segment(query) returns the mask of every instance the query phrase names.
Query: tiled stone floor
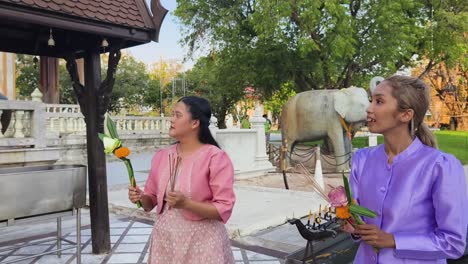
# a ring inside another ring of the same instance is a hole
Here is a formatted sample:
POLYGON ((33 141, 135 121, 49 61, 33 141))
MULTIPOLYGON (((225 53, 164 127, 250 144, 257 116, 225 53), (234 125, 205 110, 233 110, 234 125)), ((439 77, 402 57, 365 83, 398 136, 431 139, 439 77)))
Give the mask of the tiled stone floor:
MULTIPOLYGON (((105 255, 93 255, 92 250, 90 229, 83 229, 81 233, 82 251, 82 264, 139 264, 146 263, 148 255, 149 237, 152 230, 151 224, 137 221, 131 218, 123 218, 111 217, 111 227, 110 232, 112 253, 105 255)), ((48 237, 29 241, 21 242, 15 245, 23 246, 20 249, 4 250, 10 246, 0 247, 0 263, 44 252, 48 250, 52 250, 56 249, 56 243, 48 237), (39 244, 31 245, 29 244, 40 242, 39 244)), ((276 258, 251 251, 246 250, 233 246, 232 248, 236 263, 253 264, 279 264, 285 262, 276 258)), ((56 254, 43 256, 21 261, 14 263, 25 264, 69 264, 76 263, 75 249, 73 248, 62 252, 62 257, 58 258, 56 254)), ((74 242, 76 241, 76 233, 69 233, 64 235, 64 238, 74 242)), ((63 240, 62 247, 67 247, 74 246, 63 240)))

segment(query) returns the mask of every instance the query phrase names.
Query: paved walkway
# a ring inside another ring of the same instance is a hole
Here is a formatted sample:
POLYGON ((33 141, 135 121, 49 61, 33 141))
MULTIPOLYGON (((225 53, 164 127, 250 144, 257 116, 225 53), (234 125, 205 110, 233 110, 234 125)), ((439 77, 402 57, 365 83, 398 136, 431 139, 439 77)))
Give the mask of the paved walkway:
MULTIPOLYGON (((237 237, 237 242, 232 243, 232 249, 237 263, 254 264, 284 264, 278 252, 289 253, 302 247, 303 241, 294 230, 292 226, 282 226, 275 231, 249 236, 256 231, 277 225, 288 217, 306 215, 309 209, 314 209, 318 204, 311 205, 310 201, 320 200, 311 193, 297 192, 289 192, 278 189, 236 186, 236 193, 238 197, 237 209, 234 213, 228 228, 232 237, 237 237)), ((131 209, 125 217, 113 213, 110 214, 111 230, 111 253, 104 255, 92 255, 89 219, 89 212, 84 210, 82 218, 83 223, 82 238, 82 264, 141 263, 146 263, 149 238, 153 222, 127 216, 134 215, 135 208, 129 206, 126 196, 127 175, 122 163, 108 163, 109 195, 109 201, 114 207, 121 208, 126 207, 131 209)), ((0 228, 0 263, 44 252, 56 248, 54 241, 44 241, 54 237, 56 224, 53 220, 46 223, 35 223, 34 225, 0 228), (24 246, 19 249, 7 250, 12 244, 24 246), (29 245, 33 242, 42 242, 37 245, 29 245)), ((54 254, 15 263, 26 264, 69 264, 76 263, 75 250, 71 249, 63 253, 60 259, 54 254)), ((147 177, 146 167, 149 162, 149 154, 142 154, 137 158, 133 159, 138 181, 143 183, 147 177)), ((64 237, 69 240, 76 241, 76 233, 74 233, 74 217, 64 220, 64 237)), ((464 167, 468 178, 468 166, 464 167)), ((63 248, 68 245, 64 241, 63 248)))
MULTIPOLYGON (((139 264, 146 263, 148 255, 149 239, 152 229, 152 223, 134 218, 117 216, 111 214, 110 218, 111 224, 110 232, 111 236, 111 245, 112 253, 105 255, 92 255, 91 239, 89 225, 82 228, 82 264, 139 264)), ((55 241, 49 240, 55 237, 53 233, 55 225, 55 221, 51 220, 47 227, 38 225, 37 227, 42 229, 50 233, 39 236, 36 236, 34 240, 27 241, 23 239, 16 240, 13 245, 7 242, 0 243, 0 263, 29 256, 47 251, 56 249, 55 241), (15 245, 22 246, 22 248, 11 250, 4 250, 15 245), (29 244, 39 242, 41 243, 34 245, 29 244)), ((277 258, 252 251, 233 246, 232 250, 237 264, 280 264, 285 262, 277 258)), ((63 252, 61 259, 54 255, 48 255, 18 262, 20 264, 69 264, 76 263, 75 249, 70 249, 63 252)), ((76 241, 76 232, 64 233, 64 238, 74 242, 76 241)), ((69 247, 73 245, 66 242, 62 242, 62 247, 69 247)), ((64 222, 74 222, 74 217, 64 219, 64 222)), ((82 218, 89 217, 89 213, 85 211, 82 218)), ((12 226, 21 232, 21 226, 12 226)))
MULTIPOLYGON (((284 224, 287 218, 307 216, 309 211, 316 212, 321 204, 325 206, 326 202, 317 193, 300 191, 291 191, 275 188, 268 188, 256 186, 251 186, 235 185, 236 203, 231 217, 226 225, 230 238, 236 238, 247 235, 272 227, 278 226, 284 224)), ((116 212, 120 214, 132 216, 138 216, 143 218, 154 219, 154 210, 150 215, 129 202, 127 184, 117 188, 117 186, 109 190, 109 203, 111 212, 116 212)))
MULTIPOLYGON (((145 263, 146 259, 148 239, 151 229, 152 223, 141 219, 153 219, 153 215, 146 215, 127 200, 127 193, 128 177, 122 161, 107 163, 108 177, 111 229, 112 252, 107 255, 93 255, 90 241, 89 214, 83 213, 82 218, 83 232, 82 263, 145 263), (126 215, 121 218, 117 215, 126 215)), ((298 217, 306 215, 310 209, 318 208, 321 199, 311 192, 294 192, 273 188, 268 188, 245 186, 236 186, 236 194, 238 199, 235 210, 227 227, 232 238, 237 238, 270 227, 280 225, 285 222, 286 218, 294 215, 298 217)), ((45 242, 31 247, 25 239, 35 237, 34 242, 41 242, 44 237, 43 232, 49 232, 49 238, 54 236, 56 224, 54 219, 47 224, 39 223, 27 226, 13 226, 0 230, 0 263, 7 261, 43 252, 55 248, 54 242, 45 242), (11 246, 13 239, 19 242, 24 248, 16 250, 8 250, 2 251, 2 247, 11 246)), ((242 244, 234 242, 232 248, 237 263, 253 263, 276 264, 283 263, 284 253, 275 250, 276 246, 270 247, 259 247, 248 243, 242 244)), ((137 180, 142 187, 146 179, 152 153, 140 153, 131 157, 137 180)), ((24 264, 66 264, 75 263, 74 250, 69 250, 63 254, 61 259, 54 255, 45 256, 26 261, 18 262, 24 264)), ((77 239, 74 232, 74 218, 63 222, 65 238, 73 241, 77 239)))

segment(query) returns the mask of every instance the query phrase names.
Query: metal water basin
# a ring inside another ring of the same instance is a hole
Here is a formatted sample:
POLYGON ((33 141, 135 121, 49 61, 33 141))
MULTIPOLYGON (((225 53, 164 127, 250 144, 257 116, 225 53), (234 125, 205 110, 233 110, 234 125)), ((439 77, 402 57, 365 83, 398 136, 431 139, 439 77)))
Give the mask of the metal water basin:
POLYGON ((43 166, 0 168, 0 222, 13 223, 15 220, 25 218, 66 211, 84 207, 86 202, 86 166, 80 165, 47 165, 43 166))

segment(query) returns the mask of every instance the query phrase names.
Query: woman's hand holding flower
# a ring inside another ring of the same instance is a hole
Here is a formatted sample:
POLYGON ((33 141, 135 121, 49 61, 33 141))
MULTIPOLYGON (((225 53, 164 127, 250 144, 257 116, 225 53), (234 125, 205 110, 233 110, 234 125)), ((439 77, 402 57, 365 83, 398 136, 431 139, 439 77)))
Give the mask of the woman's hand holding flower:
POLYGON ((132 203, 136 203, 139 201, 141 201, 144 194, 144 192, 137 186, 134 187, 130 186, 128 188, 128 195, 129 199, 132 203))
POLYGON ((395 243, 394 236, 391 234, 383 231, 375 225, 366 224, 356 225, 354 234, 361 236, 361 240, 375 248, 395 248, 395 243))

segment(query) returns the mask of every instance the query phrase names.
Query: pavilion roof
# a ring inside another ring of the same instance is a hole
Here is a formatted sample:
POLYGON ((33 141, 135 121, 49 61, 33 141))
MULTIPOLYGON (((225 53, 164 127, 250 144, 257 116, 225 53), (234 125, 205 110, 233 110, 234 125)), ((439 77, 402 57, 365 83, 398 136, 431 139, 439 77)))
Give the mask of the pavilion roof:
POLYGON ((153 28, 154 26, 150 18, 151 16, 144 0, 0 0, 0 2, 8 2, 14 5, 22 6, 32 10, 45 11, 73 17, 92 20, 114 24, 125 25, 130 27, 145 28, 153 28))
POLYGON ((158 41, 160 28, 167 11, 161 4, 159 0, 152 0, 148 7, 146 0, 0 0, 0 34, 2 41, 0 41, 0 51, 4 51, 29 54, 62 57, 71 52, 80 56, 85 50, 97 45, 105 38, 111 45, 117 42, 122 42, 122 48, 139 45, 153 41, 158 41), (55 48, 47 45, 51 33, 56 43, 55 48))

